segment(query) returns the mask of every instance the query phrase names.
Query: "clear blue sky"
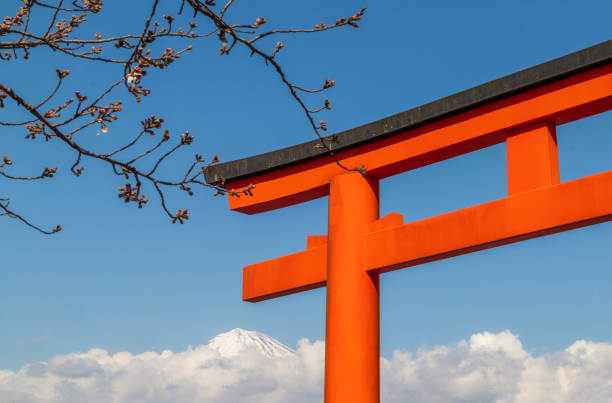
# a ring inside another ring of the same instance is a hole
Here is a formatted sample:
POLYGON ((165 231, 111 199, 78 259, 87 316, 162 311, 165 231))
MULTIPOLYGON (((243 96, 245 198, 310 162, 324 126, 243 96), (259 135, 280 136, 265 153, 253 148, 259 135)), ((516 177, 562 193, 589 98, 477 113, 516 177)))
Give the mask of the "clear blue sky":
MULTIPOLYGON (((262 331, 293 347, 299 338, 324 339, 325 291, 321 289, 257 304, 241 302, 242 266, 304 249, 306 235, 327 233, 327 199, 250 217, 229 211, 226 200, 201 190, 191 201, 178 194, 169 198, 174 210, 188 205, 192 215, 187 225, 171 225, 150 190, 151 202, 141 211, 118 201, 115 188, 123 184, 102 165, 89 162, 81 179, 67 173, 74 156, 55 143, 25 142, 23 132, 2 130, 0 153, 10 155, 22 169, 36 171, 47 165, 59 165, 58 178, 36 184, 2 183, 2 195, 10 195, 16 208, 41 225, 65 227, 60 234, 48 238, 6 218, 0 219, 0 368, 15 370, 24 364, 94 347, 115 351, 184 350, 187 345, 199 345, 219 333, 237 327, 262 331)), ((279 1, 237 1, 231 17, 248 22, 263 14, 274 27, 309 26, 353 13, 365 5, 368 9, 359 29, 288 39, 279 58, 291 80, 312 87, 329 77, 337 81, 329 95, 333 110, 324 116, 332 133, 378 119, 609 39, 612 32, 612 4, 608 1, 335 1, 314 0, 305 5, 279 1)), ((390 273, 382 277, 382 353, 388 357, 395 348, 411 350, 466 338, 476 332, 509 330, 519 335, 527 350, 536 354, 561 349, 578 339, 612 342, 612 222, 390 273)), ((124 94, 117 98, 127 102, 124 116, 104 135, 86 134, 89 144, 114 142, 132 135, 145 115, 152 113, 164 117, 173 135, 187 129, 198 137, 193 150, 228 161, 310 140, 313 136, 301 112, 271 69, 239 50, 227 58, 218 56, 218 43, 214 38, 194 43, 194 51, 158 76, 150 99, 137 106, 124 94)), ((382 181, 381 215, 399 211, 409 221, 505 197, 505 151, 504 144, 382 181)), ((612 169, 612 113, 558 127, 561 177, 563 181, 612 169)), ((0 63, 0 81, 31 97, 54 85, 55 67, 72 69, 67 88, 93 94, 99 83, 121 74, 105 65, 76 63, 42 52, 27 63, 0 63)), ((105 13, 114 15, 112 24, 102 16, 92 19, 93 31, 113 32, 126 27, 137 32, 148 9, 136 5, 144 2, 107 2, 105 13)), ((13 13, 12 1, 0 4, 0 16, 13 13)), ((183 165, 179 159, 166 173, 176 173, 183 165)), ((170 12, 178 2, 164 1, 170 12)))

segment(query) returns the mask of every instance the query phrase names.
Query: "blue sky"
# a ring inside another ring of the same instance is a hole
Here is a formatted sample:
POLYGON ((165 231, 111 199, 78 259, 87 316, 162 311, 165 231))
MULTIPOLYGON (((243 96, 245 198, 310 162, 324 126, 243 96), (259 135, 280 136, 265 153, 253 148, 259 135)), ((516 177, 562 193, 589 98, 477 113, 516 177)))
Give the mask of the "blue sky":
MULTIPOLYGON (((80 179, 67 173, 74 156, 57 144, 23 141, 24 132, 1 129, 0 154, 10 155, 25 171, 58 164, 61 173, 55 179, 31 185, 2 182, 2 192, 11 195, 14 206, 40 225, 62 224, 64 231, 48 238, 3 217, 0 223, 0 369, 16 370, 24 364, 98 346, 112 352, 182 350, 236 327, 261 331, 295 348, 298 338, 324 339, 325 292, 321 289, 257 304, 241 302, 242 266, 304 249, 306 235, 327 233, 327 199, 250 217, 229 211, 226 200, 200 190, 192 200, 176 194, 168 199, 174 210, 188 205, 192 215, 187 225, 172 225, 164 215, 151 191, 151 203, 142 211, 119 202, 115 188, 123 184, 102 165, 90 162, 80 179)), ((279 58, 291 80, 312 87, 329 77, 337 82, 328 95, 334 108, 323 117, 333 133, 378 119, 609 39, 612 29, 610 1, 433 1, 429 2, 313 1, 303 6, 280 1, 236 2, 230 18, 251 21, 263 14, 273 27, 307 26, 352 14, 364 5, 369 7, 359 30, 348 29, 317 36, 288 38, 279 58)), ((383 356, 389 357, 394 349, 414 350, 467 338, 476 332, 509 330, 520 337, 527 351, 537 354, 563 349, 578 339, 611 342, 612 335, 612 224, 608 223, 433 263, 384 275, 381 281, 381 336, 383 356)), ((105 135, 85 134, 88 144, 108 144, 131 135, 146 114, 162 115, 173 135, 188 129, 197 137, 194 149, 208 157, 217 153, 224 162, 310 140, 313 135, 300 111, 271 69, 239 50, 228 57, 219 57, 215 38, 194 42, 194 51, 155 77, 151 98, 136 106, 125 94, 116 96, 126 102, 124 116, 105 135)), ((381 215, 396 211, 409 221, 505 197, 505 147, 500 145, 382 181, 381 215)), ((563 181, 612 169, 612 115, 608 113, 558 127, 561 177, 563 181)), ((76 63, 43 51, 29 60, 1 64, 1 82, 32 97, 54 84, 55 67, 72 69, 68 89, 93 93, 100 83, 122 74, 103 64, 76 63)), ((143 2, 108 2, 104 14, 92 19, 92 31, 138 30, 148 9, 137 6, 143 2)), ((169 163, 166 174, 178 173, 189 157, 169 163)), ((2 1, 0 15, 10 15, 17 6, 2 1)), ((177 9, 173 1, 164 1, 168 12, 177 9)))

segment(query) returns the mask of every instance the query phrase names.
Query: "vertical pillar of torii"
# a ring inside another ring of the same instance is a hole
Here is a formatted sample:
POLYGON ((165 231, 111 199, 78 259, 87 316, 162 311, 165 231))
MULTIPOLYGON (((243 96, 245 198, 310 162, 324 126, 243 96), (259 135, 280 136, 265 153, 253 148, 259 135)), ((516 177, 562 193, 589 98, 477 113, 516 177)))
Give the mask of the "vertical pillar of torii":
POLYGON ((327 403, 343 402, 377 402, 379 394, 379 344, 379 275, 375 273, 367 273, 365 265, 365 257, 366 245, 365 234, 369 225, 378 219, 379 211, 379 185, 377 180, 368 179, 356 171, 339 175, 332 178, 329 187, 327 284, 326 313, 325 399, 327 403))
POLYGON ((335 135, 336 158, 345 166, 364 166, 367 173, 347 172, 311 142, 261 155, 210 167, 205 173, 207 182, 237 190, 255 185, 251 196, 229 197, 230 209, 249 214, 260 213, 329 195, 328 236, 307 236, 307 250, 245 267, 243 275, 243 300, 257 302, 327 285, 326 318, 325 396, 326 403, 353 402, 374 403, 380 401, 379 274, 445 258, 612 220, 612 170, 560 184, 556 126, 612 109, 612 40, 603 43, 376 122, 335 135), (507 165, 507 197, 456 211, 405 224, 401 215, 393 213, 379 219, 379 179, 500 143, 506 143, 507 165))

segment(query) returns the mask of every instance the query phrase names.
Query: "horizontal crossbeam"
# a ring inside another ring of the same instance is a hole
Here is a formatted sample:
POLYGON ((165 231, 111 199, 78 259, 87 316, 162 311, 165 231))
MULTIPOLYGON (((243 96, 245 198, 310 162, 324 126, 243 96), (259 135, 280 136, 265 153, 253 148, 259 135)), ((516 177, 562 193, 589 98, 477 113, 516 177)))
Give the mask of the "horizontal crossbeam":
MULTIPOLYGON (((468 111, 442 120, 415 128, 337 153, 337 158, 344 166, 353 167, 364 166, 370 177, 380 179, 506 141, 507 135, 535 122, 546 121, 555 126, 596 114, 612 109, 612 65, 605 65, 468 111)), ((270 172, 227 183, 228 189, 240 189, 252 184, 256 186, 251 197, 228 197, 230 209, 249 214, 258 213, 291 205, 327 195, 331 178, 345 172, 330 157, 326 156, 270 172)))
MULTIPOLYGON (((376 140, 457 114, 563 78, 607 64, 612 63, 612 39, 505 76, 390 116, 330 135, 328 139, 333 138, 333 148, 337 151, 343 150, 376 140)), ((204 173, 208 184, 217 184, 232 182, 242 178, 249 177, 303 162, 327 154, 327 150, 317 146, 319 139, 253 156, 209 166, 204 173)))
POLYGON ((367 235, 367 266, 369 270, 384 272, 411 266, 559 232, 612 220, 612 170, 602 173, 520 194, 378 232, 367 235))
POLYGON ((285 295, 322 287, 326 285, 327 257, 327 236, 309 236, 306 250, 301 252, 244 267, 243 272, 243 300, 254 302, 275 298, 285 295))
MULTIPOLYGON (((403 225, 400 214, 392 214, 372 223, 366 235, 366 271, 382 273, 425 263, 567 230, 612 220, 612 170, 602 173, 514 195, 509 197, 403 225)), ((254 302, 324 286, 327 278, 327 245, 313 246, 305 251, 249 266, 244 268, 243 299, 254 302)), ((320 237, 319 245, 326 240, 320 237)))

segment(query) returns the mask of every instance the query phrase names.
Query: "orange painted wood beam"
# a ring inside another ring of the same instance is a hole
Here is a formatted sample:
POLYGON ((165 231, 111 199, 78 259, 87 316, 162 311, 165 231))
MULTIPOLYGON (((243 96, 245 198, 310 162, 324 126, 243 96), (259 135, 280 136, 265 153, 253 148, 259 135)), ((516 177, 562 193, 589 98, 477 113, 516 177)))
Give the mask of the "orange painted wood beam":
MULTIPOLYGON (((393 213, 369 224, 366 236, 366 259, 365 270, 381 273, 421 264, 563 231, 612 220, 612 170, 583 178, 518 194, 505 198, 403 225, 401 214, 393 213)), ((327 279, 327 237, 321 236, 309 241, 313 246, 305 251, 244 267, 243 300, 255 302, 325 286, 327 279)))
POLYGON ((326 286, 327 272, 327 236, 308 237, 308 246, 306 250, 301 252, 243 267, 243 300, 250 302, 257 302, 299 292, 326 286))
MULTIPOLYGON (((612 65, 607 65, 554 82, 518 94, 417 128, 337 153, 337 157, 346 167, 364 166, 372 178, 380 179, 506 141, 508 135, 537 122, 548 122, 552 125, 559 125, 612 109, 612 65)), ((228 197, 230 209, 249 214, 258 213, 287 206, 325 196, 329 193, 329 184, 332 178, 345 172, 328 156, 225 184, 228 189, 240 189, 252 184, 256 185, 252 196, 228 197)))
POLYGON ((507 145, 507 162, 508 194, 512 195, 535 189, 560 183, 556 130, 555 126, 546 122, 514 132, 509 133, 506 141, 507 145))
POLYGON ((559 184, 522 193, 498 200, 380 231, 367 234, 367 269, 381 273, 533 238, 572 229, 612 220, 612 170, 602 173, 559 184))
POLYGON ((379 330, 380 326, 379 291, 379 275, 367 273, 364 266, 366 253, 365 236, 368 228, 379 218, 379 181, 368 179, 355 171, 334 177, 330 185, 328 232, 328 246, 326 306, 325 369, 324 400, 327 403, 378 403, 380 399, 379 369, 380 353, 379 330))
MULTIPOLYGON (((328 236, 307 236, 307 250, 278 258, 243 267, 243 300, 250 302, 257 302, 326 286, 327 278, 327 265, 328 261, 327 248, 328 236)), ((372 232, 404 224, 401 215, 396 213, 392 213, 370 223, 366 232, 372 232)))

